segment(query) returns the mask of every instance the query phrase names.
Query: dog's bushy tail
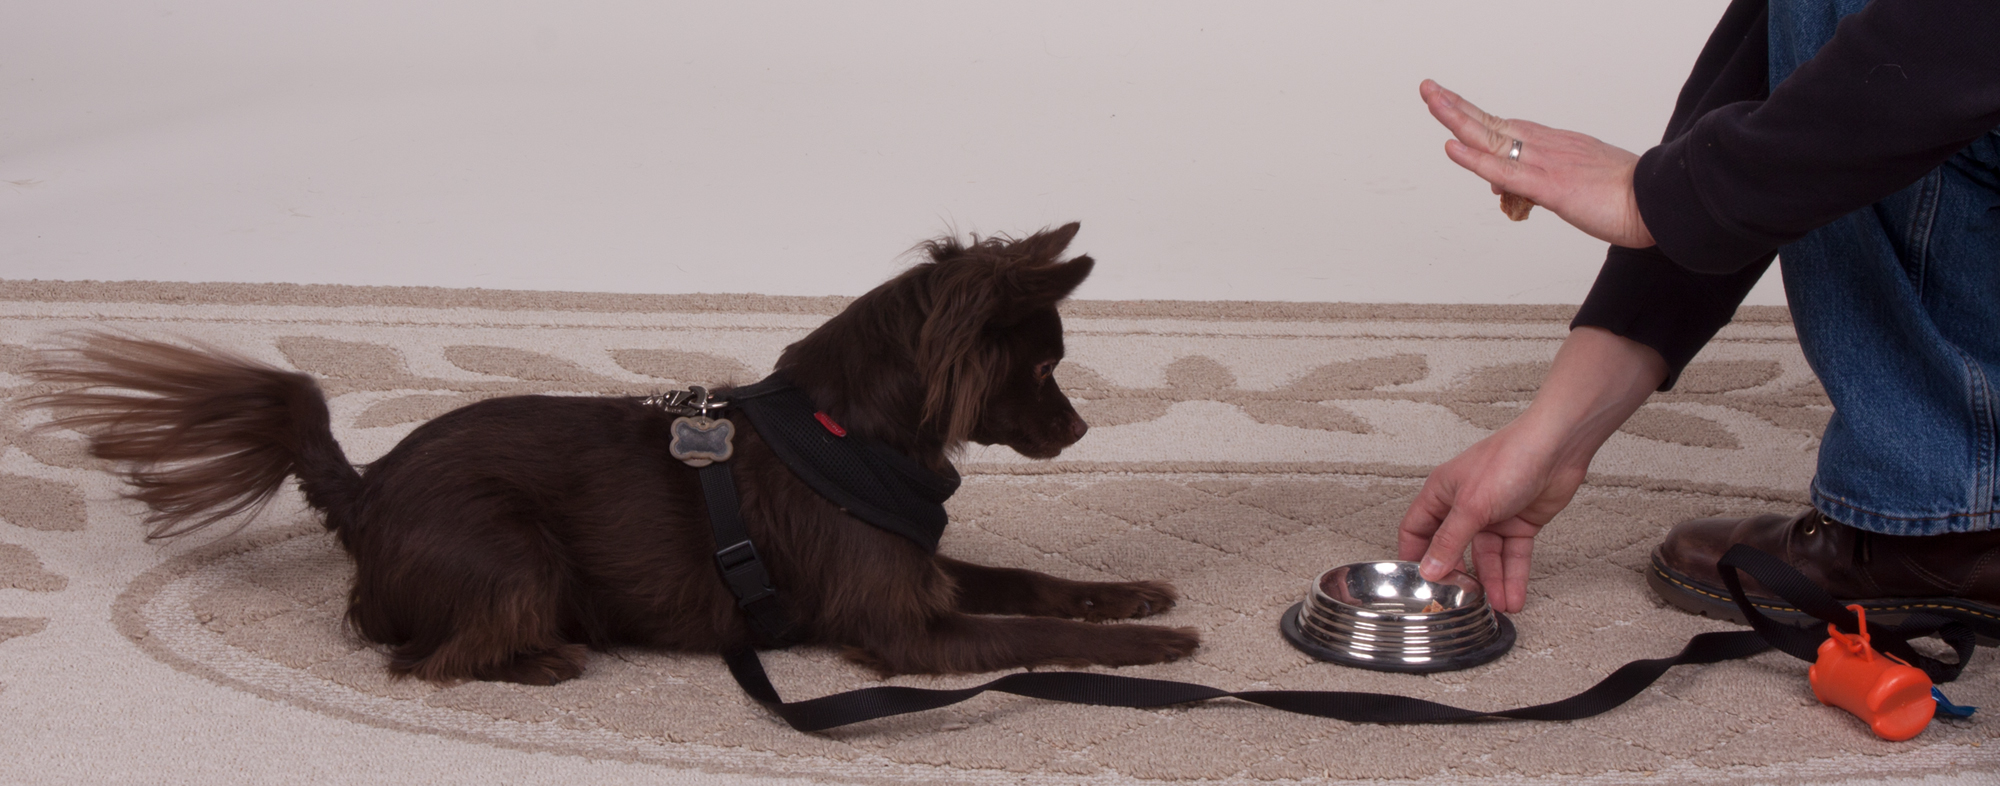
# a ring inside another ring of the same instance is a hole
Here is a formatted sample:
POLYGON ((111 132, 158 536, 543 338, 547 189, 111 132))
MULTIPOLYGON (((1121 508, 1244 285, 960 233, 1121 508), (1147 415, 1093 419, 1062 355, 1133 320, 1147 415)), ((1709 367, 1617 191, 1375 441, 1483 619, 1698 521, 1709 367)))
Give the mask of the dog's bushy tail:
POLYGON ((92 455, 121 464, 120 473, 130 485, 128 496, 149 505, 150 538, 174 537, 263 506, 291 475, 297 475, 308 503, 325 513, 327 529, 338 529, 349 519, 360 494, 361 478, 331 434, 329 410, 317 384, 308 376, 207 347, 197 349, 100 333, 80 335, 74 347, 45 355, 29 375, 65 388, 26 399, 30 406, 52 409, 55 416, 48 426, 75 429, 89 436, 92 455))

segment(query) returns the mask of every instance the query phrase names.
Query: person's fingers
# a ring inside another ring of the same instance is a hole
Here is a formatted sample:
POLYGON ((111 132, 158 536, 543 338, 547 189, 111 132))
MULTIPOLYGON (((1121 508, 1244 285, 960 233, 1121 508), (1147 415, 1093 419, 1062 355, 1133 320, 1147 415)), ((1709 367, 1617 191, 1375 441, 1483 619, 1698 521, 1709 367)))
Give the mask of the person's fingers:
POLYGON ((1504 538, 1490 531, 1482 531, 1473 536, 1471 547, 1472 562, 1490 603, 1498 610, 1507 611, 1500 607, 1505 588, 1504 580, 1505 572, 1501 559, 1504 538))
MULTIPOLYGON (((1504 153, 1511 145, 1513 138, 1509 121, 1492 116, 1447 90, 1439 88, 1423 91, 1427 107, 1435 119, 1451 131, 1458 140, 1470 146, 1495 153, 1504 153)), ((1427 85, 1436 85, 1427 80, 1427 85)))
POLYGON ((1428 550, 1431 543, 1431 533, 1437 528, 1436 519, 1427 524, 1428 532, 1422 524, 1415 527, 1407 525, 1398 531, 1398 559, 1404 561, 1418 561, 1428 550))
POLYGON ((1420 562, 1419 571, 1424 579, 1434 581, 1439 580, 1462 565, 1464 552, 1475 534, 1488 524, 1462 506, 1455 506, 1434 533, 1427 549, 1420 562))
POLYGON ((1497 607, 1506 612, 1518 612, 1524 608, 1534 542, 1532 535, 1527 537, 1509 537, 1503 539, 1500 554, 1505 587, 1504 594, 1505 603, 1497 607))
POLYGON ((1504 156, 1489 154, 1455 140, 1446 140, 1446 154, 1451 160, 1489 182, 1497 191, 1505 191, 1536 199, 1536 194, 1524 190, 1525 182, 1530 171, 1516 162, 1507 160, 1504 156))
POLYGON ((1490 114, 1447 89, 1442 92, 1448 97, 1449 105, 1461 112, 1483 128, 1497 134, 1508 134, 1511 130, 1510 121, 1490 114))
POLYGON ((1415 561, 1427 551, 1433 536, 1450 510, 1450 502, 1446 500, 1433 482, 1428 481, 1405 514, 1398 528, 1398 560, 1415 561))
POLYGON ((1499 122, 1505 123, 1504 130, 1515 137, 1532 143, 1542 141, 1544 137, 1553 132, 1560 133, 1560 131, 1533 121, 1520 119, 1508 119, 1499 122))
POLYGON ((1505 129, 1485 124, 1462 112, 1448 107, 1442 111, 1433 110, 1433 115, 1452 132, 1455 138, 1466 145, 1494 154, 1504 154, 1511 146, 1513 138, 1505 129))
POLYGON ((1480 125, 1500 131, 1506 131, 1505 124, 1510 122, 1485 112, 1453 91, 1443 87, 1434 81, 1426 79, 1420 87, 1427 101, 1439 105, 1449 107, 1467 116, 1480 125))

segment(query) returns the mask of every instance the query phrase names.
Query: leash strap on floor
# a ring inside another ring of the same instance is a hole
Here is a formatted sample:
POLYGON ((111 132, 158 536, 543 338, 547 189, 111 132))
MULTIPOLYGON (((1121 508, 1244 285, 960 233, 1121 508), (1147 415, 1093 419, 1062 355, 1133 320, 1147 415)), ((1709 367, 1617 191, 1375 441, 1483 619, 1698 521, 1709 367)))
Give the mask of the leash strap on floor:
POLYGON ((1746 657, 1771 648, 1753 630, 1698 634, 1674 657, 1630 662, 1585 692, 1553 703, 1500 711, 1469 710, 1415 698, 1373 693, 1328 691, 1226 691, 1196 684, 1086 672, 1027 672, 1008 675, 978 686, 959 689, 928 689, 899 686, 870 687, 797 702, 781 701, 754 651, 746 648, 723 654, 730 671, 747 694, 799 731, 818 731, 863 721, 948 706, 990 691, 1061 702, 1102 706, 1153 708, 1229 697, 1299 714, 1353 722, 1396 724, 1456 722, 1499 719, 1555 721, 1587 718, 1619 706, 1648 687, 1674 665, 1716 662, 1746 657))
MULTIPOLYGON (((1087 672, 1026 672, 1004 676, 981 685, 958 689, 931 689, 882 685, 796 702, 783 702, 752 648, 742 648, 723 654, 732 675, 747 694, 799 731, 819 731, 868 720, 945 707, 991 691, 1053 701, 1102 706, 1148 708, 1230 698, 1300 714, 1352 722, 1391 724, 1462 722, 1499 719, 1561 721, 1588 718, 1624 704, 1676 665, 1712 663, 1751 656, 1775 647, 1810 662, 1827 634, 1823 625, 1796 627, 1780 624, 1757 612, 1742 590, 1739 571, 1748 572, 1764 586, 1806 612, 1853 629, 1854 615, 1789 565, 1753 548, 1737 545, 1719 563, 1724 581, 1752 624, 1754 630, 1699 633, 1674 657, 1629 662, 1584 692, 1552 703, 1499 711, 1470 710, 1404 696, 1342 691, 1226 691, 1196 684, 1087 672)), ((1871 625, 1871 634, 1884 648, 1930 671, 1953 677, 1971 655, 1975 632, 1963 624, 1926 614, 1914 614, 1894 628, 1871 625), (1942 663, 1914 652, 1907 640, 1934 633, 1941 635, 1958 651, 1958 663, 1942 663)))
MULTIPOLYGON (((1827 636, 1823 625, 1796 627, 1780 624, 1757 612, 1742 590, 1739 571, 1748 572, 1767 588, 1806 612, 1853 629, 1854 615, 1789 565, 1756 549, 1738 544, 1720 561, 1721 573, 1733 597, 1753 624, 1753 630, 1702 633, 1692 637, 1677 656, 1629 662, 1584 692, 1552 703, 1499 711, 1470 710, 1410 697, 1360 692, 1322 691, 1226 691, 1197 684, 1086 672, 1023 672, 962 689, 929 689, 900 686, 870 687, 797 702, 782 701, 753 649, 743 648, 723 654, 733 677, 748 695, 799 731, 818 731, 864 721, 949 706, 990 691, 1065 703, 1136 708, 1149 708, 1231 698, 1294 713, 1358 723, 1401 724, 1499 720, 1567 721, 1591 717, 1615 708, 1639 694, 1675 665, 1712 663, 1748 657, 1775 647, 1810 662, 1827 636)), ((1930 671, 1948 672, 1942 683, 1957 675, 1973 652, 1975 630, 1961 623, 1926 614, 1914 614, 1894 628, 1870 626, 1875 642, 1930 671), (1908 639, 1937 633, 1957 650, 1958 663, 1941 663, 1910 650, 1908 639)))
MULTIPOLYGON (((1791 566, 1754 548, 1737 544, 1718 563, 1718 571, 1753 630, 1697 634, 1673 657, 1629 662, 1583 693, 1550 703, 1500 711, 1470 710, 1404 696, 1342 691, 1226 691, 1197 684, 1086 672, 1024 672, 963 689, 928 689, 900 686, 875 686, 798 702, 783 702, 751 646, 723 653, 732 675, 747 694, 799 731, 819 731, 868 720, 950 706, 990 691, 1074 704, 1147 708, 1231 698, 1294 713, 1351 722, 1391 724, 1438 723, 1504 719, 1547 721, 1575 720, 1599 715, 1632 699, 1675 665, 1711 663, 1747 657, 1775 647, 1810 663, 1828 635, 1823 625, 1796 627, 1779 624, 1759 612, 1744 593, 1739 571, 1748 571, 1760 583, 1806 613, 1854 632, 1856 616, 1791 566)), ((743 522, 730 464, 717 462, 698 469, 717 549, 715 560, 722 577, 760 640, 778 646, 796 643, 802 632, 772 582, 743 522)), ((1927 613, 1912 613, 1896 627, 1868 626, 1877 647, 1921 668, 1937 683, 1950 682, 1963 669, 1977 641, 1973 627, 1927 613), (1936 634, 1955 649, 1958 661, 1950 664, 1922 655, 1910 647, 1908 639, 1936 634)))

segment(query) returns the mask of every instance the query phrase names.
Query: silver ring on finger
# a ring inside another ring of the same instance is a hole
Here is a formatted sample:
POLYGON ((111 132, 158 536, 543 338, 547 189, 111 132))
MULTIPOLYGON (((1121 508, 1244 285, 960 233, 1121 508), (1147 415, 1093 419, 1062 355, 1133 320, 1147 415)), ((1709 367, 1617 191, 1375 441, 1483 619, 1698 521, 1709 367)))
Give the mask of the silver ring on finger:
POLYGON ((1507 156, 1510 161, 1518 161, 1521 155, 1523 148, 1523 142, 1519 139, 1513 139, 1507 156))

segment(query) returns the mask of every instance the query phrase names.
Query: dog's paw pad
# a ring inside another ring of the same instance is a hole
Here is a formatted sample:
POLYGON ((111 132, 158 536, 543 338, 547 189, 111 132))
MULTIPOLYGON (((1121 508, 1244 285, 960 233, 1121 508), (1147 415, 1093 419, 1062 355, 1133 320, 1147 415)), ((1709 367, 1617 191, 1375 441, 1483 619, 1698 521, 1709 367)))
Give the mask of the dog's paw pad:
POLYGON ((1128 665, 1173 662, 1190 655, 1200 646, 1200 634, 1193 628, 1170 628, 1150 626, 1130 626, 1138 631, 1137 640, 1139 651, 1128 665))
POLYGON ((1171 586, 1160 582, 1137 582, 1111 583, 1091 585, 1079 602, 1076 616, 1089 621, 1105 621, 1145 617, 1164 612, 1174 606, 1178 594, 1171 586))

